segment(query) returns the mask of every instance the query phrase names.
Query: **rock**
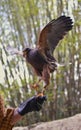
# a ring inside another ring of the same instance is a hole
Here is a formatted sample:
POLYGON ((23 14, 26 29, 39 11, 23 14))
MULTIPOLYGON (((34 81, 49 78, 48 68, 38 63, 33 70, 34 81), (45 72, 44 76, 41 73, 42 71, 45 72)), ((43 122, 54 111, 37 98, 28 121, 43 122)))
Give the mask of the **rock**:
POLYGON ((16 127, 14 128, 12 129, 14 130, 29 130, 28 127, 16 127))
POLYGON ((78 114, 72 117, 67 118, 59 120, 47 122, 41 123, 37 125, 34 126, 36 127, 28 127, 30 128, 26 127, 20 127, 12 129, 14 130, 81 130, 81 114, 78 114))

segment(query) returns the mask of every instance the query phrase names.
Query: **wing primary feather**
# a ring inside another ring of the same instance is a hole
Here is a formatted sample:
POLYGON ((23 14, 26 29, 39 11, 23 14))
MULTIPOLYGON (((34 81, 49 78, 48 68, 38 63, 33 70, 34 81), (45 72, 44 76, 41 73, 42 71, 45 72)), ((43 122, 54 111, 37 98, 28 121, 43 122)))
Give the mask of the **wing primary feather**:
POLYGON ((58 17, 60 18, 54 19, 47 24, 41 32, 40 35, 38 45, 39 48, 43 50, 42 52, 46 52, 46 49, 48 51, 49 50, 52 54, 54 50, 58 44, 60 40, 62 40, 67 33, 67 32, 71 30, 73 26, 73 22, 71 18, 68 16, 63 16, 65 15, 58 17))

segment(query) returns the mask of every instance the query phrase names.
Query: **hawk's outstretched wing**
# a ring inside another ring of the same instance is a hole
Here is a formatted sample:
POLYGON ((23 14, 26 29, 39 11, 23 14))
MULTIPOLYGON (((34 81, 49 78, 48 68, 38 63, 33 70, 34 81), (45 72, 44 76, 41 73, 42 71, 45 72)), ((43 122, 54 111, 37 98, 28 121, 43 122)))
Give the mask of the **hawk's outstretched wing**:
POLYGON ((52 51, 50 52, 53 53, 54 49, 55 49, 59 42, 65 35, 66 33, 67 35, 67 32, 71 30, 73 25, 72 26, 73 23, 71 18, 69 17, 64 16, 60 16, 60 17, 55 20, 55 19, 48 23, 43 29, 40 34, 37 46, 39 47, 37 48, 39 48, 45 52, 48 50, 52 51))

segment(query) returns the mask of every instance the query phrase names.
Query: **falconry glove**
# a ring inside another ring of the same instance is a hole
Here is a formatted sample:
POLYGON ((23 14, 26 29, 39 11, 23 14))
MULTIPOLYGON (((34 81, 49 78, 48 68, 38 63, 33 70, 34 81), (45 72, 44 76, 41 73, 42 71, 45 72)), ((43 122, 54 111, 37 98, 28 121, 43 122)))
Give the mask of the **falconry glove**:
POLYGON ((40 111, 42 107, 42 105, 46 99, 46 96, 37 96, 39 97, 33 96, 35 97, 30 98, 21 104, 18 108, 18 113, 22 116, 24 116, 26 113, 34 111, 40 111))

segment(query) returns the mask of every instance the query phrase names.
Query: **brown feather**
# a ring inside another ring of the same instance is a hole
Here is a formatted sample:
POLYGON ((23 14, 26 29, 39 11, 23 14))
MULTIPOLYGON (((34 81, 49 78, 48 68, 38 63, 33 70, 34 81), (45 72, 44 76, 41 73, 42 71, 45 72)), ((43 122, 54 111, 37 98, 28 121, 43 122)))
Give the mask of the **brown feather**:
POLYGON ((53 53, 54 50, 58 44, 61 39, 63 39, 63 38, 67 32, 71 30, 73 25, 72 26, 73 23, 71 18, 69 17, 64 16, 60 16, 60 17, 55 20, 55 19, 48 23, 41 32, 39 38, 37 46, 42 52, 46 52, 44 51, 49 50, 53 53))

